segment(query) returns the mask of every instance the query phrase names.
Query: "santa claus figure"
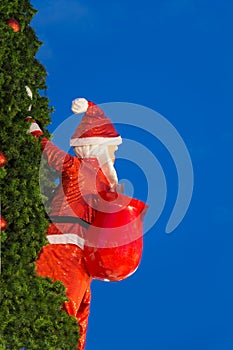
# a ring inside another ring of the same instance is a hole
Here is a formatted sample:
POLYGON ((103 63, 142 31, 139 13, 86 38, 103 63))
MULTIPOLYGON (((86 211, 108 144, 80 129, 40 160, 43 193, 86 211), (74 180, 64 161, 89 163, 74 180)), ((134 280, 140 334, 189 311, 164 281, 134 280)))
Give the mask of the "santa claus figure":
MULTIPOLYGON (((51 223, 47 232, 47 237, 49 244, 42 248, 36 263, 36 271, 38 275, 51 278, 55 281, 59 280, 64 283, 69 301, 64 303, 63 309, 76 318, 80 327, 80 337, 77 350, 84 350, 85 344, 91 294, 90 285, 93 278, 109 281, 120 281, 133 273, 139 264, 142 252, 142 221, 147 207, 143 202, 126 196, 118 192, 118 180, 114 166, 115 152, 122 141, 111 121, 97 105, 81 97, 72 101, 72 111, 77 114, 84 113, 83 117, 70 141, 70 145, 74 148, 75 157, 70 155, 61 150, 43 136, 41 140, 41 145, 48 164, 60 173, 60 184, 52 201, 50 215, 51 223)), ((35 136, 42 136, 43 133, 36 122, 32 122, 29 132, 35 136)))

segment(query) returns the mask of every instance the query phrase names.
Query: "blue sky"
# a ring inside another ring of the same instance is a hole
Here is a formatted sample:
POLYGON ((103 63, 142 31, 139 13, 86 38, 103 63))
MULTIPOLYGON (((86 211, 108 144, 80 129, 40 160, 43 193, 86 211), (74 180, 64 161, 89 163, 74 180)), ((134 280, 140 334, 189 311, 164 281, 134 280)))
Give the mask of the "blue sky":
MULTIPOLYGON (((33 0, 33 6, 39 10, 32 23, 38 37, 44 43, 38 54, 38 58, 47 69, 48 96, 55 109, 49 129, 53 132, 60 123, 71 115, 70 106, 74 98, 83 96, 98 103, 113 102, 117 101, 135 103, 151 108, 160 113, 172 123, 185 141, 193 163, 195 183, 192 201, 185 218, 172 234, 165 235, 165 227, 175 200, 177 189, 177 177, 174 165, 161 143, 156 142, 151 148, 163 167, 168 182, 168 196, 164 211, 154 227, 146 234, 143 258, 139 269, 131 278, 119 283, 106 283, 94 281, 92 285, 93 292, 88 334, 87 350, 141 349, 148 350, 233 350, 232 328, 233 324, 233 283, 232 279, 233 261, 232 246, 233 206, 232 202, 233 192, 232 180, 233 176, 232 157, 233 142, 232 113, 233 48, 232 44, 233 30, 232 24, 233 4, 231 0, 165 0, 136 2, 128 0, 108 1, 51 0, 44 2, 33 0)), ((131 137, 138 136, 131 131, 131 137)))

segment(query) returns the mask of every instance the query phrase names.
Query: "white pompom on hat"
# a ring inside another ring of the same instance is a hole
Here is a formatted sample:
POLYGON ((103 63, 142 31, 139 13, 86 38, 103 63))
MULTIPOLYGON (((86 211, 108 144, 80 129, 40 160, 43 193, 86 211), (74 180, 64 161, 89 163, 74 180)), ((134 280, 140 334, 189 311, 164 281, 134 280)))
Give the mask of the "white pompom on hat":
POLYGON ((72 101, 72 105, 71 110, 74 112, 72 113, 78 114, 86 112, 89 106, 89 105, 88 101, 84 98, 78 98, 72 101))

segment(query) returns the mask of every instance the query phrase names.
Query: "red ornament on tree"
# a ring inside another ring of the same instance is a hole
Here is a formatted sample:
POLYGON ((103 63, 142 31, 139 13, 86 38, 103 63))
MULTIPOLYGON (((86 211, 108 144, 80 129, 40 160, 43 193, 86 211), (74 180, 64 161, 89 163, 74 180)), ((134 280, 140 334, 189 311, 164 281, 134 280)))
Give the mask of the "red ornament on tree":
POLYGON ((12 28, 14 32, 19 32, 20 28, 20 26, 17 20, 16 20, 12 18, 10 20, 9 18, 6 22, 6 24, 12 28))
POLYGON ((7 160, 3 152, 0 152, 0 167, 6 166, 5 165, 7 161, 7 160))
POLYGON ((7 225, 7 223, 3 216, 0 216, 0 230, 3 231, 6 229, 7 225))

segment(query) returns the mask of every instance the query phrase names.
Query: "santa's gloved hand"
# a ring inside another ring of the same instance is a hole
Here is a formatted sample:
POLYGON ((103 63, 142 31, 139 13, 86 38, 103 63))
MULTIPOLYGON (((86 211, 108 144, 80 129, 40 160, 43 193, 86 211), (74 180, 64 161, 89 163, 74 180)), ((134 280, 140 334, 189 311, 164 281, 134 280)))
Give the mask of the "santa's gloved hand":
POLYGON ((36 137, 38 137, 44 134, 42 130, 40 128, 36 121, 32 119, 32 117, 28 116, 30 117, 28 117, 24 119, 28 122, 31 122, 29 130, 28 129, 27 134, 31 134, 36 137))

